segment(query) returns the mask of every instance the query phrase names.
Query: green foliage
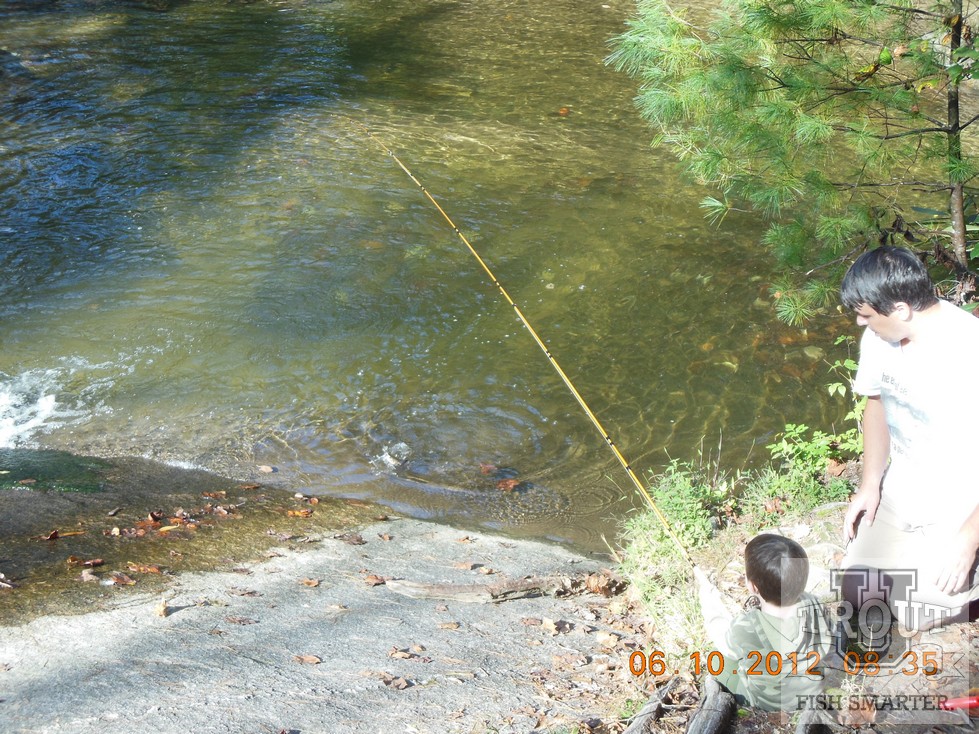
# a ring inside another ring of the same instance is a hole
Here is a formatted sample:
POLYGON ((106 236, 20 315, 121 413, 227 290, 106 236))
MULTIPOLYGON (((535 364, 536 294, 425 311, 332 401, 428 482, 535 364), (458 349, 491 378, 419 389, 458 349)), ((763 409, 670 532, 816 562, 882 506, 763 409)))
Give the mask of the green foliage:
POLYGON ((833 0, 730 0, 713 9, 674 10, 666 0, 641 0, 627 31, 616 39, 608 62, 641 82, 636 105, 653 128, 657 143, 670 147, 690 174, 720 194, 703 199, 709 219, 718 224, 737 201, 769 217, 771 226, 763 240, 795 276, 775 305, 781 318, 798 324, 827 308, 826 287, 821 295, 805 290, 810 281, 837 282, 851 254, 882 242, 913 243, 924 252, 943 247, 963 266, 972 247, 915 213, 923 206, 943 213, 944 225, 963 216, 949 205, 949 188, 974 181, 979 169, 961 138, 971 134, 974 121, 963 114, 964 129, 944 120, 957 84, 973 76, 973 63, 979 56, 954 0, 940 0, 926 10, 907 2, 887 4, 833 0), (949 27, 955 24, 963 40, 958 48, 949 48, 949 27))
MULTIPOLYGON (((717 521, 716 517, 720 507, 729 496, 731 487, 727 480, 709 476, 709 472, 695 466, 674 461, 660 475, 650 474, 649 489, 656 504, 668 519, 673 532, 687 550, 704 546, 713 535, 717 521)), ((661 525, 653 528, 653 537, 658 544, 667 544, 673 541, 661 525)))

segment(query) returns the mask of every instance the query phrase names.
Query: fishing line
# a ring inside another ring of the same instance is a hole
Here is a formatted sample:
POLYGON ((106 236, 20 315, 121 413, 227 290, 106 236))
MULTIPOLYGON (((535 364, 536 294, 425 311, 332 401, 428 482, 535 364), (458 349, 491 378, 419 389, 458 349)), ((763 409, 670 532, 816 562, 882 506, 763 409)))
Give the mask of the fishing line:
POLYGON ((438 211, 483 269, 491 281, 514 310, 517 316, 598 431, 640 493, 661 523, 665 531, 687 561, 693 563, 682 543, 673 531, 668 521, 617 446, 609 433, 602 424, 521 310, 474 247, 433 196, 395 153, 365 126, 355 120, 350 120, 391 157, 438 211))

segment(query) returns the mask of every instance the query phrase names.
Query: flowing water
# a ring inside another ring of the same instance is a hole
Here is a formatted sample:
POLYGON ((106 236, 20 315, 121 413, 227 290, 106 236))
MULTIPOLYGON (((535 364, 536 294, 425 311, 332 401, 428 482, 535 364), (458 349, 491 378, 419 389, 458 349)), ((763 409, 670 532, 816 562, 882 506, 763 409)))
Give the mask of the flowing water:
POLYGON ((279 471, 269 477, 305 492, 377 500, 408 514, 597 547, 636 502, 629 480, 537 346, 438 211, 366 130, 397 153, 485 258, 639 473, 723 447, 722 461, 738 467, 788 421, 828 427, 845 409, 826 395, 832 332, 806 334, 776 323, 767 301, 771 265, 757 244, 762 225, 748 216, 729 218, 719 230, 705 223, 697 202, 709 192, 681 180, 669 152, 650 148, 651 136, 632 105, 634 82, 604 65, 609 38, 622 31, 632 3, 570 0, 199 0, 160 11, 109 3, 7 4, 0 13, 0 121, 0 446, 32 445, 98 455, 136 455, 242 475, 268 464, 279 471), (511 477, 521 483, 510 493, 496 487, 511 477))

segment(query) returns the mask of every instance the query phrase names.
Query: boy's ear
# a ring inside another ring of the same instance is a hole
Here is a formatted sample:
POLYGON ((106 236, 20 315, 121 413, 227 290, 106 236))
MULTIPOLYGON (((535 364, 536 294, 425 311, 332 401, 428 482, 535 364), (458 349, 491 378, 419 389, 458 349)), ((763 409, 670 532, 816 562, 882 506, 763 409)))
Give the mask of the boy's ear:
POLYGON ((890 315, 895 315, 904 321, 909 321, 912 316, 913 310, 909 304, 905 302, 896 302, 890 315))
POLYGON ((750 580, 746 578, 746 585, 749 591, 753 594, 759 594, 757 586, 750 580))

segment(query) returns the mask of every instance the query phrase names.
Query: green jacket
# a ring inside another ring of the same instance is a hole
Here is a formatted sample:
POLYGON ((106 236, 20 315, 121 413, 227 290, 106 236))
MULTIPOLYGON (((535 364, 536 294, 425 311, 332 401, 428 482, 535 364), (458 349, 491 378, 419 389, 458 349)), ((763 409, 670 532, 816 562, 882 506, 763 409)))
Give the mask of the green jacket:
POLYGON ((830 625, 823 607, 814 596, 805 593, 796 606, 796 614, 784 619, 773 616, 755 608, 736 618, 727 632, 727 643, 735 658, 724 657, 724 670, 716 677, 743 703, 770 711, 800 709, 800 696, 817 695, 823 688, 822 669, 833 648, 830 625))

